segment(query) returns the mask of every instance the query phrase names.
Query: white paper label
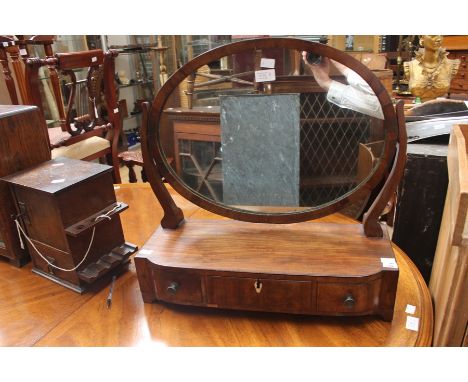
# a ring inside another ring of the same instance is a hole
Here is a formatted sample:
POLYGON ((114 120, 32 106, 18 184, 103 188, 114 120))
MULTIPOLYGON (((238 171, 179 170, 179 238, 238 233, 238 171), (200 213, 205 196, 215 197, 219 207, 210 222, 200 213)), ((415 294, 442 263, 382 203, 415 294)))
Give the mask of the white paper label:
POLYGON ((64 179, 55 179, 50 182, 53 184, 62 183, 66 180, 64 179))
POLYGON ((3 46, 5 47, 8 47, 9 45, 9 43, 7 42, 3 42, 3 46))
POLYGON ((275 59, 263 58, 261 58, 261 61, 260 66, 263 68, 275 68, 275 59))
POLYGON ((116 107, 113 111, 115 112, 113 113, 118 113, 119 111, 118 107, 117 109, 116 107))
POLYGON ((407 316, 406 324, 406 328, 410 330, 415 331, 417 332, 419 327, 419 318, 410 316, 407 316))
POLYGON ((143 249, 142 249, 138 252, 142 255, 149 255, 153 253, 153 250, 143 249))
POLYGON ((416 310, 416 306, 415 306, 408 304, 407 305, 405 312, 409 314, 414 314, 416 310))
POLYGON ((268 69, 264 70, 261 70, 255 71, 255 81, 258 82, 264 82, 275 81, 276 78, 275 73, 275 69, 268 69))
POLYGON ((92 62, 96 62, 97 61, 97 57, 92 57, 91 60, 92 62))
POLYGON ((120 189, 120 186, 114 186, 114 190, 116 190, 120 189))
POLYGON ((398 266, 395 259, 393 258, 381 258, 382 265, 385 269, 386 268, 398 269, 398 266))
POLYGON ((21 49, 19 50, 20 54, 21 55, 27 55, 28 53, 26 49, 21 49))
POLYGON ((14 41, 11 42, 13 47, 15 45, 15 41, 14 41))

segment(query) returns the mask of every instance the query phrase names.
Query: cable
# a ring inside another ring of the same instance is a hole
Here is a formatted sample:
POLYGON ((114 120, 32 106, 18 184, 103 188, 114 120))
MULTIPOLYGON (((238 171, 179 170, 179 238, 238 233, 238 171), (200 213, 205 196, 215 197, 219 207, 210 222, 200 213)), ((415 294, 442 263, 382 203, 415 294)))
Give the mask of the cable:
MULTIPOLYGON (((70 269, 61 268, 53 264, 49 261, 47 259, 37 248, 32 241, 27 235, 19 223, 17 218, 15 219, 16 227, 17 227, 20 241, 22 241, 20 233, 21 232, 30 244, 39 255, 49 266, 61 271, 68 272, 74 271, 81 266, 81 265, 85 260, 89 254, 91 248, 93 243, 96 228, 94 225, 93 229, 90 242, 87 250, 81 261, 74 267, 70 269)), ((95 221, 101 218, 106 218, 111 220, 110 214, 117 210, 121 205, 120 201, 113 209, 109 211, 105 214, 97 216, 94 220, 95 221)))

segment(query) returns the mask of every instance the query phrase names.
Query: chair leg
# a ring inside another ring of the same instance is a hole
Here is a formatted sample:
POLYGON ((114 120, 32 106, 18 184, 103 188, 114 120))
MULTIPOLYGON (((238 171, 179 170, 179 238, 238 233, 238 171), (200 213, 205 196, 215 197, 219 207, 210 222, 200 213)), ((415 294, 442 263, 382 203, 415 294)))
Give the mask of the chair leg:
POLYGON ((129 174, 129 183, 136 183, 137 181, 136 172, 135 174, 134 168, 134 164, 131 162, 125 162, 126 167, 127 166, 129 174))
POLYGON ((120 170, 119 164, 120 166, 120 164, 118 156, 113 154, 107 154, 106 156, 106 160, 107 164, 113 167, 113 173, 114 183, 116 184, 121 183, 120 170))
POLYGON ((142 180, 143 182, 147 182, 148 181, 146 175, 145 169, 143 168, 142 167, 141 174, 142 180))

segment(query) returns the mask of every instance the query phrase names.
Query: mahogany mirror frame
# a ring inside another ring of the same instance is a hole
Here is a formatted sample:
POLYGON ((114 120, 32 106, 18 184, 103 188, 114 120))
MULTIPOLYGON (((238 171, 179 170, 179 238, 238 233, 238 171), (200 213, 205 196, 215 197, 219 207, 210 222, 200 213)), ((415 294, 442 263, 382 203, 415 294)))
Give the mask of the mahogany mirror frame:
MULTIPOLYGON (((404 122, 402 118, 402 105, 397 105, 397 112, 387 91, 378 78, 364 65, 346 53, 326 45, 294 38, 260 38, 236 42, 218 47, 196 57, 177 70, 160 89, 150 109, 148 102, 143 107, 144 118, 141 131, 144 166, 149 181, 164 210, 165 215, 161 222, 163 228, 176 228, 184 219, 182 211, 177 207, 163 183, 162 177, 181 195, 186 199, 202 208, 219 215, 245 222, 282 224, 294 223, 316 219, 337 212, 377 186, 385 176, 389 174, 385 185, 371 208, 383 209, 395 186, 395 177, 398 181, 405 165, 400 163, 395 170, 395 153, 400 158, 405 152, 398 154, 397 143, 406 142, 406 136, 402 137, 404 133, 404 122), (366 81, 377 97, 381 105, 383 113, 384 149, 377 166, 367 180, 343 196, 318 208, 312 207, 308 210, 282 213, 264 213, 237 209, 216 202, 192 190, 182 182, 166 160, 159 136, 159 123, 167 101, 183 80, 202 66, 222 57, 245 52, 277 48, 313 52, 336 61, 350 68, 366 81), (391 171, 392 162, 394 167, 391 171), (390 180, 392 185, 388 186, 390 180)), ((376 228, 377 232, 367 236, 381 236, 380 228, 376 228)), ((378 216, 378 211, 372 214, 378 216)))

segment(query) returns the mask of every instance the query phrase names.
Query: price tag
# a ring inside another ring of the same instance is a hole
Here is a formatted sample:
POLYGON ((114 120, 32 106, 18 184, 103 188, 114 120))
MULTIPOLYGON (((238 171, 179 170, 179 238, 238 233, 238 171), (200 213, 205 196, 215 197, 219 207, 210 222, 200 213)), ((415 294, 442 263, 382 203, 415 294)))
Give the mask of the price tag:
POLYGON ((261 58, 261 61, 260 66, 263 68, 275 68, 275 59, 263 58, 261 58))
POLYGON ((275 81, 276 78, 275 73, 275 69, 268 69, 264 70, 261 70, 255 71, 255 81, 258 82, 264 82, 275 81))
POLYGON ((55 179, 50 182, 53 184, 55 184, 62 183, 66 180, 64 179, 55 179))
POLYGON ((393 258, 381 258, 382 265, 385 269, 386 268, 398 269, 398 266, 395 259, 393 258))
POLYGON ((120 189, 120 186, 114 186, 114 190, 116 190, 120 189))
POLYGON ((410 330, 415 331, 417 332, 419 328, 419 318, 410 316, 407 316, 406 324, 406 328, 410 330))
POLYGON ((416 306, 415 306, 408 304, 407 305, 405 312, 409 314, 414 314, 416 310, 416 306))
POLYGON ((142 249, 138 252, 142 255, 151 255, 153 252, 153 250, 143 249, 142 249))
POLYGON ((113 111, 115 115, 117 112, 118 114, 119 110, 118 108, 114 108, 114 110, 113 111))
POLYGON ((97 57, 92 57, 91 60, 93 62, 97 62, 97 57))
POLYGON ((20 54, 21 55, 27 55, 28 53, 26 49, 21 49, 19 50, 20 54))
POLYGON ((5 47, 8 47, 9 45, 9 43, 7 42, 3 42, 3 46, 5 47))

